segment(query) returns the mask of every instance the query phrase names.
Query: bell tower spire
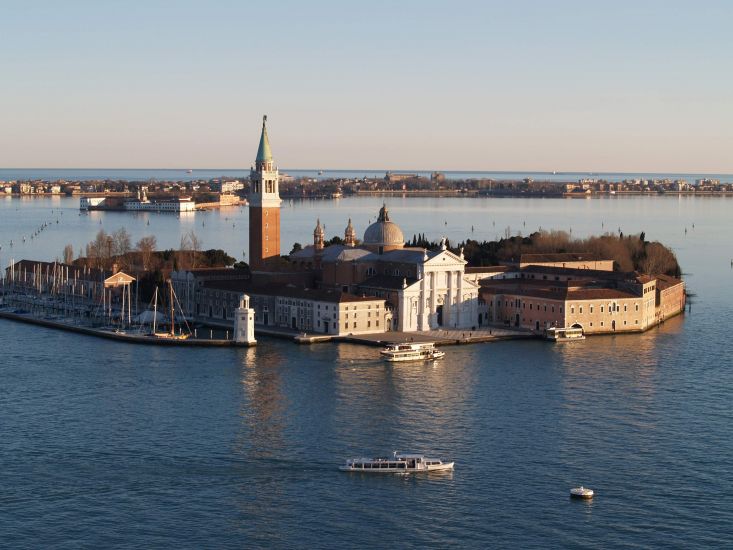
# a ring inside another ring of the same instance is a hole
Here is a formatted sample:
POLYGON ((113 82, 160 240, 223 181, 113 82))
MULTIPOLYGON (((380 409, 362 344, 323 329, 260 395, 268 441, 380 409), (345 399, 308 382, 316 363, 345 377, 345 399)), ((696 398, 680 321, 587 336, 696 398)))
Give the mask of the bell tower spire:
POLYGON ((274 163, 267 130, 267 115, 263 116, 261 135, 254 168, 251 168, 249 201, 250 205, 249 238, 249 251, 250 267, 255 270, 264 268, 267 259, 280 256, 280 208, 281 200, 279 196, 279 175, 278 170, 274 163))
POLYGON ((356 245, 356 233, 352 223, 351 218, 348 219, 348 224, 345 230, 345 237, 344 241, 346 246, 353 247, 356 245))

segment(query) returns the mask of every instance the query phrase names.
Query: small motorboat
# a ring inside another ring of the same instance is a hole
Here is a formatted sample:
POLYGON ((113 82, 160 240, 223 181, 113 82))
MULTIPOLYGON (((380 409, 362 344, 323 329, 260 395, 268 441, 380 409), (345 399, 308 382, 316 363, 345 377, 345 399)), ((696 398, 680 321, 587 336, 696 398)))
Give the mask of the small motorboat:
POLYGON ((586 499, 590 499, 594 497, 594 492, 592 489, 581 486, 580 487, 572 488, 570 491, 570 497, 573 498, 586 499))

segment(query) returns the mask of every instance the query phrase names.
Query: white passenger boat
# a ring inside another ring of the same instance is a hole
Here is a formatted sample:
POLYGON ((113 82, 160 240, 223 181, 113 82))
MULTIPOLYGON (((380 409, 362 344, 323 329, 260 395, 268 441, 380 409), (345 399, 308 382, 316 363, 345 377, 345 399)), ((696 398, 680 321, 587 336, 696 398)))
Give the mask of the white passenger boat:
POLYGON ((430 342, 425 342, 421 343, 403 343, 389 344, 379 352, 386 360, 391 362, 410 361, 432 360, 444 357, 445 353, 436 349, 434 343, 430 342))
POLYGON ((345 464, 339 468, 341 471, 367 473, 413 473, 422 472, 445 471, 453 470, 454 462, 445 462, 436 458, 431 458, 418 454, 409 454, 399 453, 395 451, 392 458, 387 457, 377 458, 360 458, 348 459, 345 464))
POLYGON ((585 336, 581 327, 554 327, 546 329, 545 334, 546 339, 553 341, 557 343, 564 342, 568 342, 584 340, 585 336))
POLYGON ((589 499, 594 497, 594 491, 591 489, 580 486, 581 487, 572 488, 570 491, 570 496, 573 498, 589 499))

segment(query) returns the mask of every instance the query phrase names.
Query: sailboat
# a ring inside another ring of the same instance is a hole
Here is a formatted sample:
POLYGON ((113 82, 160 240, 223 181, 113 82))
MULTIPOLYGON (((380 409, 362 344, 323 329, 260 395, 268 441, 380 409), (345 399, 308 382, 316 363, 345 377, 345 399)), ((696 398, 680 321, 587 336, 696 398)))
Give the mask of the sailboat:
POLYGON ((158 288, 155 289, 154 304, 154 310, 152 330, 151 336, 157 338, 184 340, 190 337, 190 330, 184 318, 184 323, 189 332, 180 332, 176 335, 175 328, 175 309, 174 305, 177 300, 173 288, 170 278, 167 282, 169 287, 170 324, 170 330, 167 332, 157 332, 158 302, 158 288))

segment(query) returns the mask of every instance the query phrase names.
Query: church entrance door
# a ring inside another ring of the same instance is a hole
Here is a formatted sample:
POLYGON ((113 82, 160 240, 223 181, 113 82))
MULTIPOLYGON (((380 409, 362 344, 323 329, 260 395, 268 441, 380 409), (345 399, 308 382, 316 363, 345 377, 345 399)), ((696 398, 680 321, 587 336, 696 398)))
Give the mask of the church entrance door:
POLYGON ((443 305, 439 305, 436 310, 437 316, 437 322, 439 326, 443 326, 443 305))

